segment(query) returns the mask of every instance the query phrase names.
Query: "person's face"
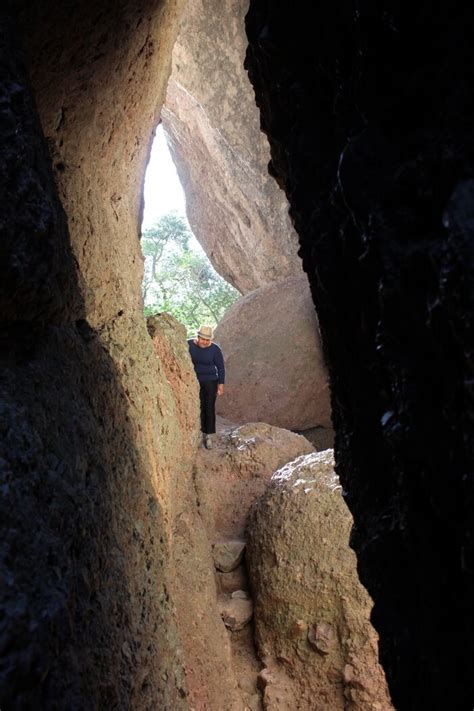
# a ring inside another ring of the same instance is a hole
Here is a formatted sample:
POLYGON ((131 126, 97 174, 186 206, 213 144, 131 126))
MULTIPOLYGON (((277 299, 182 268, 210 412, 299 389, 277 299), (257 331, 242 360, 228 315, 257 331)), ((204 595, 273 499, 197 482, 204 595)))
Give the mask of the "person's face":
POLYGON ((198 336, 197 339, 198 346, 202 348, 206 348, 206 347, 210 346, 212 340, 203 338, 200 336, 198 336))

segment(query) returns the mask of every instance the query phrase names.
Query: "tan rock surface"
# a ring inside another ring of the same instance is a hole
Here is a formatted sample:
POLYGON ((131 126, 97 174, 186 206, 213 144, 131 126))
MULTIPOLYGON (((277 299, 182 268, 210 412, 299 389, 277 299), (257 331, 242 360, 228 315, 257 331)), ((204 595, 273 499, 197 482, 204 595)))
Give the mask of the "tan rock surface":
POLYGON ((311 711, 315 709, 367 711, 392 709, 383 672, 377 660, 377 636, 369 621, 372 602, 357 576, 355 555, 348 544, 352 518, 341 496, 341 488, 334 472, 332 449, 300 457, 275 473, 264 495, 255 505, 249 517, 247 562, 255 604, 256 644, 265 668, 259 676, 266 711, 311 711))
MULTIPOLYGON (((67 218, 72 256, 61 277, 75 292, 74 307, 46 333, 34 381, 25 370, 7 374, 11 393, 31 415, 32 462, 50 480, 37 487, 39 494, 22 492, 22 507, 13 507, 23 523, 11 523, 31 569, 39 571, 31 586, 31 631, 23 638, 14 614, 9 622, 19 643, 8 663, 19 667, 18 656, 41 648, 43 663, 38 679, 52 689, 49 706, 64 708, 117 708, 152 709, 224 708, 241 710, 243 703, 232 672, 227 634, 216 606, 214 572, 210 548, 197 512, 192 473, 198 422, 196 384, 183 336, 165 316, 152 325, 153 343, 145 326, 140 289, 143 267, 139 238, 142 202, 142 185, 152 134, 158 120, 171 66, 171 53, 185 1, 129 0, 119 4, 85 1, 70 6, 45 2, 32 7, 19 2, 25 57, 50 152, 59 196, 67 218), (37 619, 44 619, 43 609, 58 609, 57 618, 36 624, 33 609, 37 605, 37 619), (72 631, 70 639, 56 639, 54 629, 72 631), (59 466, 57 472, 47 466, 47 459, 59 466)), ((43 194, 33 210, 41 223, 48 211, 49 195, 43 194)), ((20 481, 26 482, 21 461, 11 463, 20 481)), ((34 225, 26 230, 37 244, 42 233, 34 225)), ((49 290, 47 263, 41 272, 44 292, 49 290)), ((18 423, 19 434, 25 427, 23 414, 18 423)), ((43 252, 57 254, 54 244, 43 252)), ((40 165, 33 151, 28 159, 40 165)), ((17 702, 30 708, 27 698, 17 702)))
POLYGON ((233 632, 240 631, 251 621, 253 614, 253 605, 250 599, 233 598, 222 603, 220 607, 221 615, 225 625, 228 628, 233 632))
POLYGON ((174 606, 180 646, 182 650, 188 690, 189 706, 199 708, 221 708, 231 711, 241 711, 243 704, 232 667, 231 650, 228 637, 221 619, 221 610, 218 605, 213 561, 210 544, 200 516, 197 511, 195 493, 191 476, 191 460, 194 456, 199 438, 198 387, 187 345, 185 328, 168 314, 161 314, 147 319, 147 324, 162 376, 172 391, 174 397, 171 403, 158 402, 158 406, 176 437, 171 442, 168 434, 169 450, 163 455, 169 466, 168 490, 161 491, 171 506, 171 557, 169 591, 174 606), (183 460, 183 455, 188 452, 192 454, 183 460))
POLYGON ((243 65, 247 42, 244 26, 244 20, 249 0, 190 0, 177 43, 173 51, 173 70, 162 115, 163 124, 186 196, 186 210, 191 227, 218 272, 243 293, 301 272, 301 261, 297 255, 298 243, 296 234, 290 222, 286 197, 268 173, 267 166, 270 158, 267 140, 260 130, 260 121, 252 89, 243 65))
MULTIPOLYGON (((252 423, 223 431, 215 436, 215 447, 210 450, 200 448, 197 453, 194 475, 199 511, 210 541, 222 544, 242 540, 248 512, 253 504, 263 493, 273 472, 278 468, 301 454, 313 451, 312 445, 302 436, 262 423, 252 423)), ((243 695, 247 708, 259 708, 257 688, 257 677, 261 665, 255 653, 253 638, 253 629, 250 619, 253 605, 251 599, 233 598, 231 594, 239 590, 249 592, 244 562, 229 573, 216 571, 218 603, 229 629, 229 639, 232 657, 232 667, 237 679, 239 692, 243 695)))
POLYGON ((262 423, 250 423, 215 436, 216 446, 213 450, 198 449, 195 467, 195 482, 200 513, 211 542, 225 538, 242 538, 245 530, 247 514, 251 506, 263 493, 274 471, 296 457, 313 451, 312 445, 303 437, 294 433, 262 423))
POLYGON ((316 316, 306 276, 301 276, 291 277, 281 283, 264 287, 238 300, 228 311, 216 329, 216 340, 223 349, 226 365, 226 393, 217 401, 217 411, 219 415, 234 422, 263 422, 293 430, 303 430, 317 426, 331 427, 328 378, 323 360, 316 316))
POLYGON ((2 241, 3 284, 16 308, 1 317, 9 325, 7 349, 1 348, 1 471, 8 476, 8 488, 1 486, 1 537, 2 580, 11 581, 1 589, 2 626, 1 706, 20 708, 148 709, 153 707, 183 709, 189 707, 184 658, 169 584, 174 576, 172 553, 174 502, 167 495, 178 472, 190 486, 193 448, 190 433, 169 416, 177 405, 146 330, 140 295, 142 264, 139 241, 141 187, 152 131, 158 118, 169 73, 172 47, 184 1, 152 2, 147 1, 58 3, 46 1, 41 3, 15 2, 21 36, 9 30, 2 7, 2 66, 6 73, 2 87, 2 171, 4 188, 17 184, 15 199, 8 199, 11 244, 2 241), (55 296, 58 288, 67 294, 66 300, 55 296), (10 278, 19 278, 21 289, 16 289, 10 278), (27 66, 27 80, 17 69, 27 66))
POLYGON ((154 128, 158 122, 171 68, 171 54, 186 1, 126 0, 119 8, 85 0, 74 5, 73 12, 67 4, 54 5, 54 10, 45 1, 32 13, 29 5, 20 21, 25 25, 25 49, 43 129, 49 145, 60 197, 67 215, 72 248, 80 276, 82 297, 89 322, 94 326, 114 317, 121 310, 127 312, 141 310, 141 286, 143 263, 139 239, 141 217, 143 180, 154 128))

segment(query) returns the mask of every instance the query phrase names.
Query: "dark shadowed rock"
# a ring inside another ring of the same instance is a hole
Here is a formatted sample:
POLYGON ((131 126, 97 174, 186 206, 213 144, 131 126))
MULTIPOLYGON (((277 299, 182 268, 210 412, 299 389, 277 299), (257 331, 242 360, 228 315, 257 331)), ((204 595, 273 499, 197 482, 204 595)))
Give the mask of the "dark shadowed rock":
POLYGON ((474 108, 471 99, 474 82, 472 6, 425 3, 362 2, 314 3, 298 4, 251 0, 247 23, 249 46, 246 62, 272 152, 270 171, 285 188, 300 241, 300 253, 314 294, 331 382, 337 466, 355 522, 351 541, 357 553, 359 574, 374 599, 373 621, 380 634, 380 652, 397 710, 474 708, 474 534, 473 367, 474 259, 473 246, 474 108))

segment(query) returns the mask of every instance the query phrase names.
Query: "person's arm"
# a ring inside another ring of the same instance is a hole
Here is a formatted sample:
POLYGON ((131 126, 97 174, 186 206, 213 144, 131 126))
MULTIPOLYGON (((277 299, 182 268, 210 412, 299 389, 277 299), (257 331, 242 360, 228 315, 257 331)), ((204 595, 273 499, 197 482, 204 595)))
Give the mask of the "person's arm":
POLYGON ((216 366, 218 375, 218 384, 217 395, 223 395, 224 393, 225 373, 225 369, 223 355, 221 349, 216 345, 214 356, 214 362, 216 366))

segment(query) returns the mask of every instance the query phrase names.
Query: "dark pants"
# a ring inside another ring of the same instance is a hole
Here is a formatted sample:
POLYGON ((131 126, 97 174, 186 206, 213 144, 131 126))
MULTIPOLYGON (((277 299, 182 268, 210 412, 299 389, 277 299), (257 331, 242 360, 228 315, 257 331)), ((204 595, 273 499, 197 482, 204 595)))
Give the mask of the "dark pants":
POLYGON ((218 380, 200 382, 200 398, 201 420, 201 429, 204 434, 212 434, 216 432, 215 419, 215 405, 217 394, 218 380))

